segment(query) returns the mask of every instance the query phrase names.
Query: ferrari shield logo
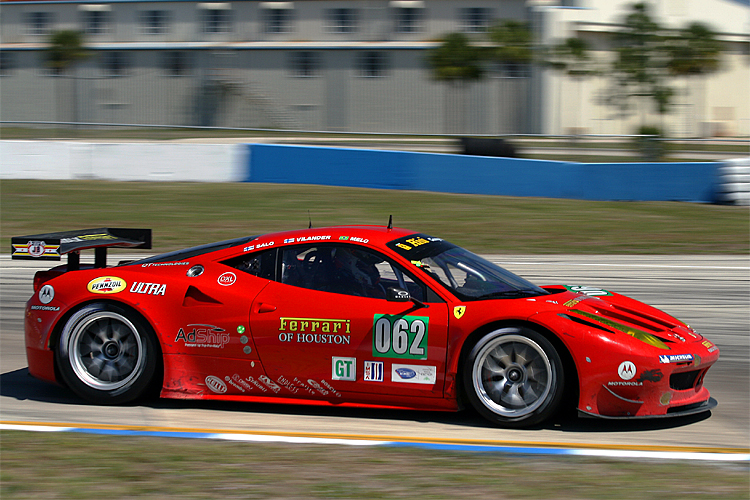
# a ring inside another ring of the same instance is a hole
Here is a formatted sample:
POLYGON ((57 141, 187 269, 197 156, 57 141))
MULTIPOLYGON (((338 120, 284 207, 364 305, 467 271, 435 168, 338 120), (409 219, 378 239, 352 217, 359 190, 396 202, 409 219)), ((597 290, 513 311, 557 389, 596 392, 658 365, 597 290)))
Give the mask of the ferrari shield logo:
POLYGON ((463 306, 455 306, 453 311, 456 319, 460 319, 464 314, 466 310, 466 306, 461 305, 463 306))

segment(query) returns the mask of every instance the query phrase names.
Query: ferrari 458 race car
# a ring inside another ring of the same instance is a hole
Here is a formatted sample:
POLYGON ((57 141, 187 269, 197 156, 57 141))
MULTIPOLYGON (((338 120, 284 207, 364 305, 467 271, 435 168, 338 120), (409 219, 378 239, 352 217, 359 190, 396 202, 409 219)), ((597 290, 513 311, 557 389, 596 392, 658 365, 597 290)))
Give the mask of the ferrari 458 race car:
POLYGON ((239 238, 106 266, 106 248, 151 248, 150 229, 91 229, 12 238, 13 258, 56 259, 67 253, 68 264, 35 273, 33 297, 26 303, 25 340, 30 374, 40 379, 63 384, 81 397, 98 404, 129 403, 155 389, 164 398, 203 399, 458 411, 467 403, 492 422, 507 427, 529 426, 546 420, 566 403, 586 416, 610 418, 664 417, 704 412, 717 405, 703 384, 706 372, 719 358, 719 348, 685 324, 655 308, 610 291, 588 287, 555 285, 540 287, 464 249, 439 238, 389 226, 346 226, 297 230, 239 238), (95 248, 93 265, 81 263, 80 250, 95 248))

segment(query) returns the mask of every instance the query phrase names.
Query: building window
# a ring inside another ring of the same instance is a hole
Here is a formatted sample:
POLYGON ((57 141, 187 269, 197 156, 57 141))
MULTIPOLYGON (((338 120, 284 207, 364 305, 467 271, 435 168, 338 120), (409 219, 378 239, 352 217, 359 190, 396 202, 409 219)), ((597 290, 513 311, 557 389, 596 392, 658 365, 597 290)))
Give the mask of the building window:
POLYGON ((119 77, 127 75, 130 65, 130 58, 128 53, 116 51, 104 52, 101 60, 102 70, 105 75, 112 77, 119 77))
POLYGON ((231 32, 231 5, 228 3, 199 3, 198 6, 202 11, 202 27, 203 33, 212 34, 227 33, 231 32))
POLYGON ((82 11, 84 30, 85 34, 90 35, 96 35, 110 33, 112 23, 111 8, 109 5, 84 4, 78 7, 82 11))
POLYGON ((367 51, 358 55, 357 67, 359 76, 374 78, 387 76, 388 66, 387 54, 385 52, 367 51))
POLYGON ((320 75, 321 67, 321 58, 319 53, 307 51, 300 51, 290 53, 290 67, 292 75, 296 77, 312 77, 320 75))
POLYGON ((424 2, 420 0, 392 0, 389 5, 393 9, 394 23, 394 31, 397 33, 414 33, 423 31, 424 9, 424 2))
POLYGON ((261 2, 260 6, 263 11, 264 32, 271 34, 289 33, 292 31, 293 13, 293 2, 261 2))
POLYGON ((45 36, 50 34, 52 30, 53 18, 53 14, 50 12, 31 12, 26 14, 26 30, 27 34, 37 36, 45 36))
POLYGON ((9 76, 16 67, 15 53, 4 50, 0 52, 0 76, 9 76))
POLYGON ((139 11, 139 20, 140 32, 143 34, 156 35, 161 34, 165 34, 169 32, 170 12, 163 10, 145 10, 143 11, 139 11))
POLYGON ((492 23, 492 9, 480 7, 461 8, 460 11, 461 30, 466 33, 483 33, 488 31, 492 23))
POLYGON ((331 33, 353 33, 358 31, 358 13, 357 9, 351 8, 335 8, 326 10, 326 30, 331 33))
POLYGON ((187 52, 181 51, 169 51, 164 53, 163 58, 163 68, 167 75, 176 77, 189 75, 191 67, 189 55, 187 52))
POLYGON ((499 78, 528 78, 530 75, 530 68, 528 64, 516 62, 504 62, 496 64, 494 75, 499 78))

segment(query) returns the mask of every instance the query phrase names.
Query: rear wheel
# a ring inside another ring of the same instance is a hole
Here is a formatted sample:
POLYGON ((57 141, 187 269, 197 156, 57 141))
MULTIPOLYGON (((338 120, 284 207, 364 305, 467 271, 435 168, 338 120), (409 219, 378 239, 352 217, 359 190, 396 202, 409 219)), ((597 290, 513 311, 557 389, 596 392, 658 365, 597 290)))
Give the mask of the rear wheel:
POLYGON ((559 406, 563 396, 564 376, 561 360, 554 347, 544 336, 533 330, 521 327, 509 327, 496 330, 486 335, 477 342, 470 353, 463 368, 463 381, 467 396, 476 410, 488 420, 506 427, 516 427, 527 426, 542 422, 554 413, 559 406))
POLYGON ((56 355, 61 375, 68 386, 79 396, 98 404, 119 404, 134 400, 144 393, 154 378, 158 354, 155 336, 150 325, 138 316, 114 304, 96 303, 84 307, 71 316, 65 325, 60 337, 56 355))

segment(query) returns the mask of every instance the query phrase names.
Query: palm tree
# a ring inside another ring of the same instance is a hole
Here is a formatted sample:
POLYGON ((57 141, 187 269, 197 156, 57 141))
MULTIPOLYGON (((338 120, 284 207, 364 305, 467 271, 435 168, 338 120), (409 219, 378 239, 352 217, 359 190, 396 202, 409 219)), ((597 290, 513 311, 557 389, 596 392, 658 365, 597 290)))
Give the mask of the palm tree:
MULTIPOLYGON (((55 75, 62 77, 66 76, 70 70, 74 70, 77 62, 84 59, 89 56, 88 52, 83 46, 83 37, 81 32, 73 30, 64 30, 55 32, 50 36, 48 48, 46 50, 46 63, 52 70, 55 75)), ((73 114, 73 121, 78 122, 77 111, 77 100, 75 84, 71 90, 71 99, 73 114)), ((63 99, 58 94, 58 121, 60 117, 59 107, 63 99)), ((58 82, 58 93, 61 93, 59 80, 58 82)))
MULTIPOLYGON (((489 33, 490 47, 487 52, 487 58, 496 63, 501 71, 508 69, 525 73, 526 67, 534 58, 534 39, 532 31, 528 23, 511 20, 505 20, 490 29, 489 33)), ((518 99, 512 99, 511 103, 515 106, 514 115, 518 117, 523 116, 521 110, 527 104, 518 99)), ((505 80, 501 89, 502 94, 509 82, 505 80)), ((501 97, 500 102, 506 101, 501 97)))
POLYGON ((555 70, 563 72, 574 79, 578 85, 578 113, 575 128, 580 130, 580 111, 583 107, 581 101, 581 84, 582 80, 596 73, 589 55, 589 48, 588 44, 585 40, 575 37, 570 37, 561 43, 554 46, 550 49, 545 50, 544 64, 555 70))
MULTIPOLYGON (((452 33, 445 36, 441 41, 440 45, 430 50, 427 56, 427 62, 431 70, 433 80, 447 82, 451 88, 461 91, 462 95, 462 103, 460 115, 460 132, 466 132, 466 112, 465 108, 466 88, 469 82, 479 80, 483 76, 482 59, 481 49, 470 44, 467 36, 460 33, 452 33)), ((446 94, 446 115, 450 115, 447 110, 449 99, 446 94)))
MULTIPOLYGON (((681 30, 677 36, 671 38, 669 42, 669 57, 668 68, 671 74, 686 77, 688 80, 693 77, 699 78, 716 71, 720 68, 721 45, 716 38, 716 34, 707 25, 697 22, 681 30)), ((703 119, 703 112, 698 112, 698 119, 699 124, 703 119)), ((703 102, 701 107, 705 110, 705 92, 703 92, 703 102)))

